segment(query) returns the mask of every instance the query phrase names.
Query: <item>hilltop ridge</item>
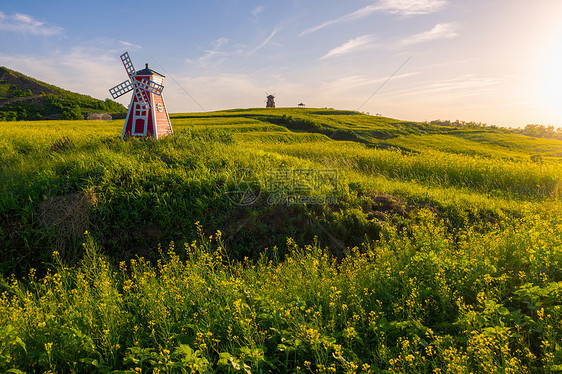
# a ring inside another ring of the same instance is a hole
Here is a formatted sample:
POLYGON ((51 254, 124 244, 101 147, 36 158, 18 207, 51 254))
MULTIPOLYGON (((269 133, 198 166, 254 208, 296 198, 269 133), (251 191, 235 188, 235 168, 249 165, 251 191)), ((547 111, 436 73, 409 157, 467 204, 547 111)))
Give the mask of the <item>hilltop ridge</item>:
POLYGON ((12 70, 5 67, 0 67, 0 80, 2 83, 2 91, 0 91, 0 99, 5 100, 21 97, 22 91, 25 95, 27 90, 32 96, 51 94, 58 94, 62 90, 57 88, 44 82, 39 81, 12 70))
POLYGON ((127 109, 120 104, 108 99, 104 101, 93 98, 89 96, 63 89, 27 76, 23 74, 5 67, 0 67, 0 119, 9 121, 18 120, 63 119, 83 119, 85 114, 92 112, 125 113, 127 109))

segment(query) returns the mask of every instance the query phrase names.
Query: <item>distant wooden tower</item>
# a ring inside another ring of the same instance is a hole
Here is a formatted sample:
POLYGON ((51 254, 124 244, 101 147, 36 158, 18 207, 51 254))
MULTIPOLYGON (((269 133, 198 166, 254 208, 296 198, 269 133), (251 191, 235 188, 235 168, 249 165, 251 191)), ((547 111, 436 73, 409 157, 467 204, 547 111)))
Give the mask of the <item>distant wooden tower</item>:
POLYGON ((269 108, 275 108, 275 104, 274 97, 275 99, 274 95, 268 94, 267 98, 266 107, 269 108))
POLYGON ((162 84, 165 77, 149 68, 147 63, 144 69, 135 72, 131 59, 126 51, 124 54, 120 56, 122 61, 129 76, 129 79, 109 90, 114 100, 132 90, 133 92, 121 138, 123 139, 130 136, 141 137, 153 137, 155 140, 168 135, 173 135, 173 131, 164 100, 161 94, 164 87, 162 84))

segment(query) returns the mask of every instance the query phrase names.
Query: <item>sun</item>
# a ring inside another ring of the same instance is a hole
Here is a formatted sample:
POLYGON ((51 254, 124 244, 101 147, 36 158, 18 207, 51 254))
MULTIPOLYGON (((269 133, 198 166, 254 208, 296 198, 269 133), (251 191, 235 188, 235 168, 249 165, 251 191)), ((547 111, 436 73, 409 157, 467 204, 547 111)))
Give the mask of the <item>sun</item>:
POLYGON ((542 101, 551 113, 556 116, 557 119, 562 122, 562 29, 552 41, 545 51, 545 55, 541 70, 541 79, 542 83, 540 88, 543 99, 542 101))

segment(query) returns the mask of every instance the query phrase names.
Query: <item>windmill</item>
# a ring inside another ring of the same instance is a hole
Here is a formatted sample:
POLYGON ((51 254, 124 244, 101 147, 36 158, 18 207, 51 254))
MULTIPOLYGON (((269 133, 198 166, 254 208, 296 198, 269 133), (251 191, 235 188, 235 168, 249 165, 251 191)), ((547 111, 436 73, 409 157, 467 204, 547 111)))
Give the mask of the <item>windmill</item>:
POLYGON ((266 107, 269 108, 275 108, 275 102, 274 100, 275 96, 270 94, 269 95, 266 91, 267 98, 266 96, 267 103, 266 101, 266 107))
POLYGON ((133 136, 140 137, 151 137, 158 139, 167 135, 172 135, 173 131, 162 95, 164 76, 150 69, 147 63, 144 69, 136 72, 127 51, 120 56, 129 78, 129 79, 110 89, 109 91, 113 98, 115 99, 133 90, 133 92, 121 138, 133 136))

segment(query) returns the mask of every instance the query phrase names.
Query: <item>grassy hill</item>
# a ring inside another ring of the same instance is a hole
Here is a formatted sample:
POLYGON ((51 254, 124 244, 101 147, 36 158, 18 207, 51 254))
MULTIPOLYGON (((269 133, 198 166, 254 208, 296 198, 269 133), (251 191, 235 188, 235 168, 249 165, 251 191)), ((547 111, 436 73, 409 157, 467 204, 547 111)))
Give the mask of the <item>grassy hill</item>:
POLYGON ((119 113, 126 113, 126 109, 120 104, 108 99, 104 101, 95 99, 89 96, 71 92, 26 76, 22 74, 4 67, 0 67, 0 120, 10 121, 19 120, 64 119, 84 119, 85 114, 92 112, 119 113))
MULTIPOLYGON (((121 121, 110 122, 101 127, 96 123, 74 122, 21 122, 16 125, 3 124, 1 146, 4 186, 0 209, 6 223, 19 216, 24 221, 33 220, 25 226, 29 248, 10 260, 14 264, 39 259, 37 253, 48 252, 55 239, 62 250, 76 251, 77 238, 65 238, 58 229, 40 224, 41 208, 53 199, 79 194, 92 196, 96 203, 87 210, 91 216, 88 221, 97 231, 103 247, 128 259, 133 252, 152 253, 159 242, 194 240, 193 223, 199 221, 210 230, 220 229, 228 234, 238 231, 232 217, 250 219, 257 224, 233 237, 233 250, 237 257, 252 255, 257 249, 283 245, 287 235, 306 242, 318 234, 322 244, 335 245, 328 236, 318 232, 314 222, 321 217, 328 227, 341 225, 343 247, 360 245, 366 232, 378 238, 379 223, 371 211, 372 199, 378 194, 387 194, 404 206, 433 209, 455 226, 471 224, 474 217, 513 214, 522 201, 558 199, 560 194, 561 141, 528 137, 494 130, 475 130, 405 122, 351 112, 315 109, 253 109, 171 115, 177 136, 157 143, 135 140, 118 142, 121 121), (263 199, 248 208, 232 204, 223 190, 229 174, 240 168, 250 168, 255 172, 266 194, 272 169, 332 169, 338 172, 338 204, 322 206, 269 205, 263 199), (296 224, 268 224, 276 214, 296 224), (69 142, 69 149, 58 150, 55 145, 64 135, 69 142), (24 210, 33 215, 21 217, 24 210), (349 220, 346 214, 358 216, 349 220)), ((4 239, 19 246, 24 244, 23 232, 10 232, 4 239)))
POLYGON ((562 301, 562 141, 519 135, 502 129, 415 123, 339 110, 278 108, 171 114, 175 135, 156 142, 137 139, 119 140, 123 121, 100 123, 85 121, 28 121, 0 123, 0 268, 0 367, 4 370, 80 372, 269 372, 553 372, 561 368, 562 301))

